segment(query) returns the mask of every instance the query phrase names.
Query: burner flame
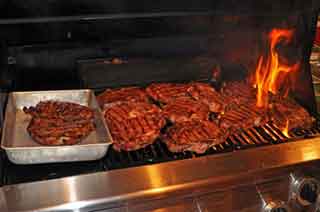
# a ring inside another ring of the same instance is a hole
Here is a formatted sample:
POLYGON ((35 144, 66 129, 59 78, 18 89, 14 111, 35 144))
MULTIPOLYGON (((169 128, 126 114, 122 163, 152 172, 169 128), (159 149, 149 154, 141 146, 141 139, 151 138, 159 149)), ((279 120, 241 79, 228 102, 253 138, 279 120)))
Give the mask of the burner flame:
MULTIPOLYGON (((254 81, 254 86, 257 90, 256 100, 257 99, 256 105, 259 107, 268 107, 268 93, 270 92, 274 94, 278 93, 279 90, 284 80, 288 73, 295 72, 300 67, 299 62, 292 65, 287 65, 280 62, 279 54, 276 50, 277 45, 281 42, 285 44, 289 44, 293 36, 294 32, 293 30, 283 29, 273 29, 269 34, 270 47, 268 53, 268 57, 260 56, 258 62, 255 72, 254 81)), ((289 88, 285 88, 287 94, 289 92, 289 88)))
POLYGON ((282 129, 282 133, 287 137, 289 137, 289 120, 286 120, 286 126, 282 129))

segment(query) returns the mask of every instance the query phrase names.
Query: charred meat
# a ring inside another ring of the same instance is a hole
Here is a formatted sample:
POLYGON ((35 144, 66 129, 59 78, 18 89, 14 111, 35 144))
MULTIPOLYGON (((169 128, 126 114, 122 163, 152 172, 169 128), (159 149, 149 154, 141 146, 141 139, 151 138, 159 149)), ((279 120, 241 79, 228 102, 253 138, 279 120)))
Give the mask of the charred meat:
POLYGON ((211 112, 222 112, 224 109, 224 101, 220 93, 216 91, 213 87, 208 84, 204 83, 191 83, 191 85, 188 91, 192 97, 196 100, 208 105, 211 112))
POLYGON ((110 105, 106 109, 104 113, 105 119, 110 129, 113 139, 114 143, 113 148, 118 151, 122 150, 129 151, 137 150, 153 143, 160 134, 160 130, 165 124, 165 118, 163 117, 161 109, 152 104, 141 102, 124 102, 116 104, 110 105))
POLYGON ((221 114, 219 118, 219 123, 220 127, 226 130, 231 133, 232 133, 240 129, 245 129, 250 128, 256 126, 260 126, 264 124, 268 121, 268 117, 267 110, 260 108, 256 107, 255 104, 249 104, 247 105, 240 105, 234 108, 228 110, 221 114))
POLYGON ((163 139, 166 144, 168 148, 171 152, 179 152, 190 151, 195 152, 200 154, 206 152, 206 150, 213 146, 224 142, 227 136, 215 123, 207 121, 191 121, 189 122, 184 122, 176 124, 169 128, 167 133, 163 137, 163 139))
POLYGON ((94 117, 94 112, 89 108, 78 104, 66 102, 50 101, 44 101, 38 103, 35 107, 23 108, 24 112, 33 116, 27 128, 27 130, 31 137, 37 142, 43 145, 71 145, 75 144, 79 142, 84 138, 88 136, 94 129, 95 131, 95 126, 93 121, 94 117))
POLYGON ((227 105, 227 107, 231 107, 235 104, 236 105, 241 105, 254 102, 256 101, 256 91, 249 83, 236 81, 234 82, 230 82, 224 85, 221 90, 222 95, 224 100, 227 105))
POLYGON ((154 115, 161 114, 162 110, 158 107, 156 105, 144 102, 117 102, 115 103, 106 105, 105 110, 105 115, 114 119, 121 120, 150 115, 154 115))
POLYGON ((127 88, 113 89, 108 89, 98 96, 97 95, 97 100, 100 106, 103 108, 104 105, 107 104, 120 101, 135 101, 148 102, 148 97, 144 90, 138 87, 125 87, 127 88))
POLYGON ((288 99, 286 99, 279 97, 281 98, 274 99, 270 106, 271 107, 270 118, 273 123, 280 129, 283 129, 287 128, 289 132, 291 130, 300 128, 307 129, 311 127, 314 121, 314 119, 304 108, 293 101, 288 99))
POLYGON ((171 101, 181 97, 186 98, 191 98, 188 93, 188 88, 191 87, 187 84, 183 84, 165 83, 154 83, 147 87, 146 90, 147 93, 152 99, 161 103, 168 103, 171 101))
POLYGON ((188 121, 195 120, 208 120, 209 116, 209 107, 201 102, 188 98, 180 98, 178 99, 172 100, 172 101, 163 107, 163 112, 164 116, 172 122, 175 123, 188 121))

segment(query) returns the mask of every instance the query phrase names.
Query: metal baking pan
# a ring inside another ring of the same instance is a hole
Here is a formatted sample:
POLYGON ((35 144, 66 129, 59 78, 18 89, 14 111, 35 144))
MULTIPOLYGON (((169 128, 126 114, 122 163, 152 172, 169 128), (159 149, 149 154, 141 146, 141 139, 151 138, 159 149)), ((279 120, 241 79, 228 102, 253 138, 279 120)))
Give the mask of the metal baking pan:
POLYGON ((6 152, 10 161, 16 164, 29 164, 52 163, 61 162, 84 161, 96 160, 102 158, 106 153, 110 144, 112 143, 112 139, 96 100, 94 93, 90 90, 60 90, 58 91, 47 91, 25 92, 16 92, 10 93, 6 110, 1 146, 6 152), (77 103, 89 107, 94 110, 95 116, 94 122, 96 126, 96 130, 90 133, 89 136, 82 140, 79 144, 66 146, 45 146, 37 143, 30 137, 26 129, 31 119, 31 116, 23 112, 23 107, 35 106, 39 101, 54 100, 77 103))

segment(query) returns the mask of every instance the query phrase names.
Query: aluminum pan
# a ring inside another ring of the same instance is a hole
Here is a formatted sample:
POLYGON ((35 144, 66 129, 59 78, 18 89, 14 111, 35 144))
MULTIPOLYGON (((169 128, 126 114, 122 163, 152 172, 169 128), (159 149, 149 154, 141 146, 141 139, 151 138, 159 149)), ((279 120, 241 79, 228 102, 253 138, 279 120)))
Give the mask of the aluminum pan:
POLYGON ((8 105, 6 109, 4 127, 1 146, 6 152, 10 161, 17 164, 34 164, 60 162, 83 161, 96 160, 101 158, 106 154, 108 147, 112 142, 112 139, 95 98, 93 91, 89 90, 61 90, 57 91, 47 91, 25 92, 14 92, 9 95, 8 105), (44 101, 45 100, 54 100, 72 102, 87 106, 94 110, 95 116, 94 121, 96 126, 96 130, 90 133, 90 135, 84 139, 79 144, 68 146, 47 146, 41 145, 33 141, 26 130, 27 126, 31 120, 31 116, 23 112, 22 108, 36 105, 40 101, 44 101))

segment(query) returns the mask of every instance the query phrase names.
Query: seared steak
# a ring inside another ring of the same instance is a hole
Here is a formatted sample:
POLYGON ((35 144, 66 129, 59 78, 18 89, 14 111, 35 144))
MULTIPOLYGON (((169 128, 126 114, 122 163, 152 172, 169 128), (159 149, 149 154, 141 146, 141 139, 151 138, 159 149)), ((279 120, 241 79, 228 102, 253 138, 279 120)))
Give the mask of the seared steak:
POLYGON ((167 133, 162 137, 167 146, 169 150, 173 152, 177 152, 192 151, 198 153, 204 153, 206 150, 215 145, 224 142, 227 136, 215 123, 207 121, 192 121, 188 122, 178 123, 169 128, 167 133))
POLYGON ((105 119, 110 129, 111 133, 114 143, 113 148, 118 151, 122 150, 129 151, 135 150, 146 147, 148 145, 152 144, 155 140, 160 134, 160 130, 165 124, 165 118, 163 117, 161 109, 152 104, 141 102, 118 102, 120 103, 109 105, 105 110, 105 119))
POLYGON ((195 120, 208 120, 209 116, 209 107, 201 102, 188 98, 180 98, 173 100, 169 103, 163 107, 163 112, 164 116, 172 122, 174 123, 195 120))
POLYGON ((182 97, 191 98, 188 93, 188 88, 191 87, 187 84, 183 84, 165 83, 154 83, 147 87, 146 90, 147 94, 153 99, 161 103, 168 103, 171 101, 182 97))
POLYGON ((69 102, 49 101, 41 101, 34 107, 32 106, 28 108, 24 106, 23 110, 24 112, 29 114, 34 117, 49 118, 47 119, 54 118, 61 118, 66 120, 75 119, 84 119, 89 120, 93 119, 94 115, 93 111, 89 108, 85 106, 83 106, 79 104, 69 102))
POLYGON ((256 102, 256 92, 254 88, 249 84, 245 82, 240 81, 242 82, 235 81, 237 82, 231 82, 227 83, 222 87, 221 92, 224 100, 227 107, 231 107, 235 105, 241 105, 250 102, 250 105, 252 102, 256 102))
POLYGON ((274 99, 270 106, 271 107, 270 118, 275 125, 280 129, 284 129, 288 126, 288 131, 293 130, 291 129, 302 128, 307 129, 311 127, 314 121, 314 119, 303 107, 292 101, 288 99, 281 98, 277 97, 279 98, 274 99))
POLYGON ((219 123, 220 127, 226 130, 231 133, 232 133, 240 129, 244 129, 262 125, 266 123, 268 120, 267 110, 256 107, 254 103, 253 104, 243 105, 238 105, 237 107, 227 110, 219 116, 219 123))
POLYGON ((109 104, 105 106, 105 113, 108 117, 112 117, 114 119, 121 120, 133 118, 141 116, 152 115, 156 115, 161 113, 161 109, 158 107, 156 105, 144 102, 117 102, 115 103, 109 104))
POLYGON ((100 106, 103 108, 104 105, 110 103, 121 101, 135 101, 148 102, 148 97, 144 90, 138 87, 125 87, 127 88, 113 89, 108 89, 106 90, 101 94, 97 96, 97 100, 100 106))
POLYGON ((191 85, 188 91, 193 98, 209 106, 210 111, 213 112, 222 112, 224 109, 224 101, 220 93, 216 91, 213 87, 208 84, 204 83, 192 83, 189 85, 191 85))
POLYGON ((30 114, 32 118, 27 128, 27 130, 31 137, 37 142, 43 145, 70 145, 75 144, 79 142, 84 138, 90 134, 95 128, 93 121, 94 117, 93 111, 89 108, 78 104, 66 102, 48 101, 39 102, 35 107, 23 108, 24 112, 30 114))

